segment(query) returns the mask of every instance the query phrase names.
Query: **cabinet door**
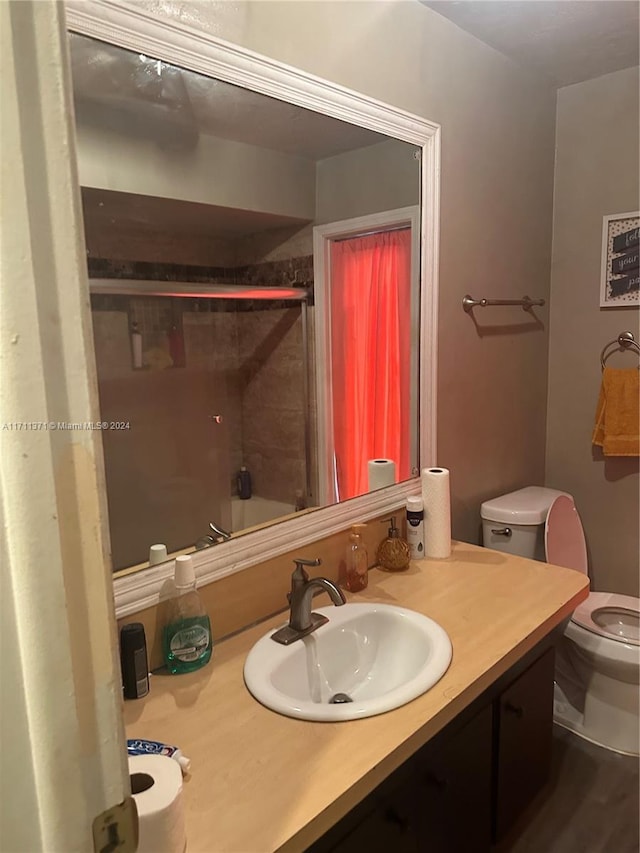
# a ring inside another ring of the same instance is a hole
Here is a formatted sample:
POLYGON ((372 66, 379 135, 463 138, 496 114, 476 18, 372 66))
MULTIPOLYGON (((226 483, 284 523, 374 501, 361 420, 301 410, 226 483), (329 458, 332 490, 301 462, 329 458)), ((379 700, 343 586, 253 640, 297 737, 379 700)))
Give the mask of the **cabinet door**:
POLYGON ((483 709, 458 732, 449 737, 426 756, 417 780, 420 843, 419 850, 431 853, 486 853, 491 847, 491 810, 492 710, 490 705, 483 709))
POLYGON ((517 679, 495 702, 496 724, 496 743, 495 782, 496 788, 494 836, 496 840, 501 839, 544 785, 549 777, 551 761, 553 712, 554 651, 552 647, 517 679))
POLYGON ((331 853, 419 853, 417 829, 412 812, 412 787, 406 786, 381 800, 373 811, 335 845, 331 847, 331 853))

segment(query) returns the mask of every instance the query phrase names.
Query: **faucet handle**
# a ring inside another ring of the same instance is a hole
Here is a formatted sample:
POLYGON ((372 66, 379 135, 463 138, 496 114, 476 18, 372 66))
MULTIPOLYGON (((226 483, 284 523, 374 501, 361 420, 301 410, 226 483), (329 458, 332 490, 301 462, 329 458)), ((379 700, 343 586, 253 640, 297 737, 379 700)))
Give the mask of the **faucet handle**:
POLYGON ((299 569, 304 572, 303 566, 314 567, 319 567, 322 563, 321 557, 314 560, 311 560, 299 558, 295 559, 294 557, 294 562, 296 566, 295 573, 299 569))
POLYGON ((300 559, 294 559, 295 567, 291 577, 291 590, 287 595, 287 599, 291 604, 292 596, 297 589, 306 585, 309 581, 309 574, 305 571, 304 566, 312 567, 316 567, 322 564, 322 560, 319 558, 315 560, 300 559))

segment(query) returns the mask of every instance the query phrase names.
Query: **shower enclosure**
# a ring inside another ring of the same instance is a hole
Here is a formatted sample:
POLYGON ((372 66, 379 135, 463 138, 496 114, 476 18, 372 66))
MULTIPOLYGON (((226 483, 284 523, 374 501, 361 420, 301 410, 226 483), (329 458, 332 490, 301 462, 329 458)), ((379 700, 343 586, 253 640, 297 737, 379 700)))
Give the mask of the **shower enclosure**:
POLYGON ((113 565, 114 571, 146 562, 150 544, 165 543, 169 552, 192 549, 197 540, 209 532, 209 521, 235 533, 283 516, 314 503, 310 414, 307 319, 308 291, 302 287, 273 287, 91 278, 90 285, 113 565), (252 474, 252 497, 247 500, 239 499, 235 475, 243 464, 252 474))

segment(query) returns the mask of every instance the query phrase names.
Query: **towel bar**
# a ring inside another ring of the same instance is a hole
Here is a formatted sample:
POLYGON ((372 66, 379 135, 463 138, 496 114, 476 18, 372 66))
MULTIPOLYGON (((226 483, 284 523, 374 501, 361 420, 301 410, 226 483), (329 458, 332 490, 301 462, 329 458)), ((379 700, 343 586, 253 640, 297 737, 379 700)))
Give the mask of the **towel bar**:
POLYGON ((606 344, 601 353, 601 366, 603 370, 607 360, 617 349, 621 351, 629 349, 633 350, 640 355, 640 347, 636 341, 631 331, 626 331, 619 334, 616 339, 606 344), (611 351, 607 352, 610 347, 615 347, 611 351))
POLYGON ((510 300, 508 299, 475 299, 467 294, 462 301, 463 309, 468 313, 476 306, 484 307, 491 306, 522 306, 523 310, 529 311, 535 306, 545 306, 545 299, 532 299, 526 296, 521 299, 510 300))

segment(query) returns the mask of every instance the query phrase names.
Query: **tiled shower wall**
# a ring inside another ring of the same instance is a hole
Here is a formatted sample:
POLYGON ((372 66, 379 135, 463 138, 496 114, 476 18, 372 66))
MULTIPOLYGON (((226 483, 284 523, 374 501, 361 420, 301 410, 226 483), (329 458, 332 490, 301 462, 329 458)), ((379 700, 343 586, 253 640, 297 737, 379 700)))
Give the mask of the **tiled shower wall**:
POLYGON ((303 374, 302 369, 302 327, 300 306, 274 309, 260 309, 238 314, 238 338, 242 396, 241 404, 242 460, 237 460, 248 467, 252 474, 256 495, 295 505, 297 491, 306 492, 305 466, 303 374))

